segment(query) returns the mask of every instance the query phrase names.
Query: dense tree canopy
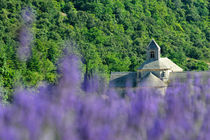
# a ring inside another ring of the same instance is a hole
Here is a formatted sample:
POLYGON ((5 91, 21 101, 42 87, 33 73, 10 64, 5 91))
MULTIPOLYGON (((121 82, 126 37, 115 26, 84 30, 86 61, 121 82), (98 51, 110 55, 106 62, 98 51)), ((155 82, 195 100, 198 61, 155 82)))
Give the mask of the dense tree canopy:
POLYGON ((63 56, 63 49, 67 46, 68 50, 72 52, 72 48, 76 48, 82 59, 84 72, 89 76, 94 72, 110 73, 110 71, 135 71, 138 66, 144 61, 146 48, 151 39, 154 38, 161 48, 162 56, 168 57, 180 66, 186 70, 207 70, 208 66, 205 62, 210 62, 210 48, 209 41, 210 39, 208 26, 209 4, 207 0, 23 0, 19 1, 15 0, 0 0, 0 80, 0 85, 9 93, 4 93, 8 99, 10 91, 19 84, 23 83, 28 86, 38 85, 39 81, 47 80, 48 82, 55 83, 58 76, 56 72, 59 58, 63 56), (23 46, 30 46, 30 57, 24 60, 19 59, 18 50, 23 46))

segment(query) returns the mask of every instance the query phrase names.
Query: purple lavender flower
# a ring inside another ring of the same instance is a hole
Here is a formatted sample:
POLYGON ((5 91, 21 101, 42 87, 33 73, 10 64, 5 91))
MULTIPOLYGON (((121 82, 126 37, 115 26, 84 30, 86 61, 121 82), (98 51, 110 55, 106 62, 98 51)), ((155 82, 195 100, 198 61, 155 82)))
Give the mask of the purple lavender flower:
POLYGON ((28 27, 22 27, 20 31, 19 38, 20 43, 20 47, 18 49, 18 55, 20 60, 25 61, 31 56, 31 43, 33 39, 33 36, 31 32, 30 32, 28 27))
POLYGON ((34 14, 33 14, 31 9, 29 8, 27 8, 23 10, 22 15, 23 20, 23 24, 20 30, 19 35, 19 39, 20 45, 17 52, 18 56, 20 60, 25 61, 31 56, 31 48, 33 37, 31 29, 32 24, 34 21, 34 14))
POLYGON ((185 83, 175 83, 167 89, 165 97, 161 95, 154 89, 143 89, 135 91, 131 91, 123 97, 113 90, 102 90, 106 93, 100 93, 98 87, 97 79, 93 79, 88 85, 90 90, 84 91, 81 85, 82 84, 80 70, 78 66, 79 59, 74 56, 66 56, 61 62, 60 71, 61 77, 57 85, 44 85, 35 91, 31 90, 16 91, 13 103, 0 106, 0 139, 4 140, 23 139, 29 139, 34 140, 41 139, 84 140, 135 140, 172 139, 176 140, 183 139, 188 140, 197 139, 204 140, 209 138, 209 115, 210 99, 209 92, 210 82, 203 85, 199 80, 195 81, 191 80, 185 83), (191 87, 193 82, 197 89, 191 87))
POLYGON ((35 19, 35 14, 33 12, 32 8, 28 7, 24 9, 23 8, 22 15, 23 21, 25 25, 30 26, 32 25, 35 19))

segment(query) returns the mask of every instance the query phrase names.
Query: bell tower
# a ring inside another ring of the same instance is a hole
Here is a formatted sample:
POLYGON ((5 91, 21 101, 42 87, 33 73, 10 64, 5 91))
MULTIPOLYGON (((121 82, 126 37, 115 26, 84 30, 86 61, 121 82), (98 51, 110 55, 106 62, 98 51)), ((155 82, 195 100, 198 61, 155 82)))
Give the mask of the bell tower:
POLYGON ((147 61, 153 61, 161 59, 160 58, 160 48, 158 44, 156 43, 154 39, 152 39, 152 40, 149 44, 147 48, 147 61))

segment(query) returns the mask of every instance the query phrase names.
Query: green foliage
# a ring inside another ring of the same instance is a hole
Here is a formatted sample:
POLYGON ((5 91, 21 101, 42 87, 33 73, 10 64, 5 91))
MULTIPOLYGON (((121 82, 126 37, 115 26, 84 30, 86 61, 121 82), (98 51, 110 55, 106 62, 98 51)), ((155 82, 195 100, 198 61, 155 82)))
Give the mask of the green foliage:
POLYGON ((190 70, 188 71, 194 70, 203 71, 204 70, 208 70, 208 66, 205 62, 201 61, 197 61, 193 59, 192 60, 188 60, 186 65, 187 67, 186 71, 187 70, 190 70))
MULTIPOLYGON (((56 68, 58 61, 62 56, 64 47, 69 46, 68 41, 75 42, 77 51, 82 59, 84 72, 90 75, 94 72, 100 72, 108 74, 112 71, 134 71, 146 59, 146 48, 150 40, 154 37, 161 48, 162 56, 167 56, 180 66, 186 70, 206 70, 206 64, 202 61, 210 62, 209 32, 208 17, 209 13, 207 0, 125 0, 121 1, 105 0, 23 0, 19 1, 13 0, 0 0, 0 61, 1 87, 10 90, 14 87, 17 81, 23 82, 27 86, 34 86, 43 80, 54 83, 57 77, 56 68), (32 49, 31 57, 25 62, 20 61, 16 56, 17 49, 20 45, 19 38, 20 30, 23 25, 22 12, 26 7, 30 7, 34 13, 35 19, 31 28, 34 38, 31 44, 32 49)), ((9 94, 5 91, 5 95, 9 94)))
POLYGON ((120 59, 113 55, 112 54, 108 54, 106 58, 105 59, 106 62, 109 67, 109 69, 112 69, 114 71, 129 71, 129 66, 131 65, 131 61, 130 61, 129 57, 122 58, 120 59))

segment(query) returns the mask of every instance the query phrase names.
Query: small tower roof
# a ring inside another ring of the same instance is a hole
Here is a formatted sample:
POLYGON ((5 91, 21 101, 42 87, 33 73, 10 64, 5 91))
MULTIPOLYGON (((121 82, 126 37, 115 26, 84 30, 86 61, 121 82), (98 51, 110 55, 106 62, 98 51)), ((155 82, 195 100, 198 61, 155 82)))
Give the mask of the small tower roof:
POLYGON ((147 48, 148 49, 156 49, 160 50, 160 48, 158 44, 156 43, 154 39, 152 39, 152 40, 149 44, 147 48))

